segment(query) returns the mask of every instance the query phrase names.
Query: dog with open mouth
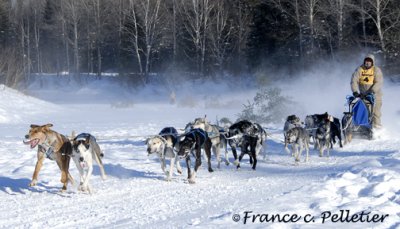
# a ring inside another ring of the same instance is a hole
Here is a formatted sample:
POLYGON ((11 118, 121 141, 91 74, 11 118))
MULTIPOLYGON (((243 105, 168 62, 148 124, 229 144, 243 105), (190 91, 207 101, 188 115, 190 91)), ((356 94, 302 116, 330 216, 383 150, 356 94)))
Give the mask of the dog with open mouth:
POLYGON ((25 137, 24 145, 30 145, 31 149, 35 148, 37 145, 37 160, 35 168, 32 179, 29 186, 36 186, 38 181, 38 176, 43 164, 45 158, 56 161, 58 166, 61 171, 61 183, 63 183, 62 191, 67 190, 67 185, 69 181, 72 185, 75 182, 69 172, 69 168, 70 156, 72 152, 72 147, 71 143, 67 137, 54 131, 50 129, 54 124, 39 125, 31 124, 29 132, 25 137))

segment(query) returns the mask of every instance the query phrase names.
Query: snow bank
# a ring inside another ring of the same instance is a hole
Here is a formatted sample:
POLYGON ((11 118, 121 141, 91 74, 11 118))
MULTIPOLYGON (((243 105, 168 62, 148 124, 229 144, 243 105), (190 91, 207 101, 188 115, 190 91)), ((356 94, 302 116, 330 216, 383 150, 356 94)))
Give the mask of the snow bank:
POLYGON ((5 123, 14 124, 28 121, 33 117, 39 115, 47 115, 59 111, 60 109, 57 105, 37 99, 33 97, 26 95, 20 92, 0 84, 0 95, 1 99, 0 106, 0 123, 5 123))

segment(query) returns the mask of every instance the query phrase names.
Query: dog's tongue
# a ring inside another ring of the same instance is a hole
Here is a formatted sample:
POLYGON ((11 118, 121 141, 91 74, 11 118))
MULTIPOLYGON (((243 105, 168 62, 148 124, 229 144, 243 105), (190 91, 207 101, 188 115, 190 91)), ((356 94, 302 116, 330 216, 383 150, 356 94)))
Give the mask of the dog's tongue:
POLYGON ((39 140, 37 139, 32 139, 34 140, 27 141, 23 141, 24 144, 29 145, 30 145, 31 148, 37 147, 35 146, 38 144, 39 140))
POLYGON ((86 163, 84 162, 80 162, 81 167, 84 168, 86 167, 86 163))

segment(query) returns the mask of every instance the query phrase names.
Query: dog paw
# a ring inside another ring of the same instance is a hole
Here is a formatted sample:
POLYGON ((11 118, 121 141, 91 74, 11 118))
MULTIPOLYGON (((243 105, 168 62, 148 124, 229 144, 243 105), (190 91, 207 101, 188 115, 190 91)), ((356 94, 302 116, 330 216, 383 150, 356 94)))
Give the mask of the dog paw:
POLYGON ((235 166, 239 165, 239 161, 237 160, 236 159, 233 163, 235 164, 233 165, 237 165, 235 166))
POLYGON ((29 183, 29 187, 32 187, 37 185, 37 180, 33 179, 35 180, 33 180, 29 183))
POLYGON ((225 162, 226 166, 229 166, 230 164, 231 163, 227 161, 225 162))
POLYGON ((106 180, 107 178, 107 176, 105 174, 103 177, 102 175, 102 180, 106 180))
POLYGON ((191 179, 188 180, 189 184, 195 184, 195 180, 191 179))
POLYGON ((208 169, 208 170, 210 173, 215 171, 211 168, 208 169))

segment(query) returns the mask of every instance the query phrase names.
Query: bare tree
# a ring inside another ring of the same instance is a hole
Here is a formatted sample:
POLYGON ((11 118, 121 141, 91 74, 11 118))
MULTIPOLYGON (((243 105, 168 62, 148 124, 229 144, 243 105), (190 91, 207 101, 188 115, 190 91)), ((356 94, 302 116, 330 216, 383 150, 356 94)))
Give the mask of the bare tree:
POLYGON ((220 72, 223 72, 224 63, 226 60, 227 54, 229 50, 232 38, 233 31, 233 27, 229 21, 229 10, 227 5, 225 1, 217 1, 215 6, 213 12, 210 25, 210 34, 209 32, 211 47, 211 52, 217 63, 220 72))
POLYGON ((304 57, 304 49, 305 44, 303 36, 304 36, 305 25, 305 21, 304 16, 307 13, 305 12, 303 6, 302 8, 299 1, 303 1, 301 0, 271 0, 270 2, 273 6, 277 7, 286 15, 294 21, 294 22, 297 26, 298 30, 297 35, 298 33, 298 45, 299 55, 301 59, 304 57))
POLYGON ((129 0, 128 14, 127 19, 132 26, 128 27, 125 28, 125 33, 127 33, 129 37, 129 40, 133 46, 133 49, 129 48, 129 51, 132 51, 136 56, 140 73, 143 73, 142 62, 142 58, 140 54, 140 53, 144 51, 141 49, 139 45, 139 41, 140 37, 139 32, 140 27, 138 19, 138 0, 129 0))
POLYGON ((37 1, 32 1, 30 5, 30 10, 33 15, 32 14, 33 20, 33 28, 34 42, 36 57, 36 72, 41 73, 42 73, 42 62, 41 57, 40 42, 42 26, 44 9, 45 5, 45 0, 35 0, 37 1))
POLYGON ((334 20, 335 18, 337 37, 337 43, 336 41, 339 51, 342 47, 344 38, 343 32, 344 34, 344 23, 347 15, 346 14, 346 8, 348 8, 348 6, 349 0, 331 0, 333 1, 328 1, 328 7, 326 10, 326 15, 333 15, 334 20))
POLYGON ((189 35, 190 39, 194 46, 195 52, 195 59, 197 72, 204 74, 205 50, 206 50, 207 34, 209 25, 209 21, 210 13, 213 8, 215 2, 207 0, 193 0, 189 1, 181 0, 181 11, 180 9, 181 15, 185 18, 184 23, 185 30, 189 35))
POLYGON ((143 13, 142 18, 143 23, 142 25, 144 33, 145 40, 144 45, 145 43, 145 50, 144 54, 146 58, 145 69, 145 75, 147 76, 150 70, 151 56, 154 49, 157 44, 155 43, 159 40, 161 32, 160 24, 161 20, 160 9, 161 0, 142 0, 140 2, 141 12, 143 13))
POLYGON ((82 9, 86 8, 85 3, 83 0, 62 0, 62 2, 61 2, 64 12, 65 20, 66 18, 67 34, 69 34, 68 29, 72 30, 71 31, 72 37, 68 37, 72 44, 74 56, 74 73, 79 77, 80 69, 79 44, 79 29, 81 21, 82 13, 82 9))
POLYGON ((233 10, 232 15, 232 19, 234 24, 236 24, 235 30, 233 32, 234 38, 233 45, 235 46, 236 52, 234 53, 236 61, 232 61, 234 65, 239 68, 239 72, 243 71, 242 70, 243 62, 245 58, 245 51, 247 44, 247 39, 249 35, 250 29, 251 18, 250 7, 246 0, 237 0, 236 4, 230 9, 233 10))
POLYGON ((400 10, 398 2, 394 0, 364 0, 364 4, 365 4, 363 8, 357 7, 361 14, 365 14, 370 19, 371 19, 376 27, 377 31, 379 45, 384 54, 384 58, 387 59, 387 49, 388 43, 392 42, 390 38, 386 35, 398 27, 400 22, 400 10))

